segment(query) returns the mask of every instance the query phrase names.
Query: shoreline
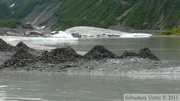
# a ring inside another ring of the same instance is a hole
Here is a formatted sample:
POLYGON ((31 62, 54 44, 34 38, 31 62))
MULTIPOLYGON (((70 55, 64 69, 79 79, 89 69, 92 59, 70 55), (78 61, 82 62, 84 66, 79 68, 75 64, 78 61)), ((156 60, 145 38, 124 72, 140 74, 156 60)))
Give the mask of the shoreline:
POLYGON ((179 39, 180 35, 160 35, 152 34, 152 37, 178 37, 179 39))

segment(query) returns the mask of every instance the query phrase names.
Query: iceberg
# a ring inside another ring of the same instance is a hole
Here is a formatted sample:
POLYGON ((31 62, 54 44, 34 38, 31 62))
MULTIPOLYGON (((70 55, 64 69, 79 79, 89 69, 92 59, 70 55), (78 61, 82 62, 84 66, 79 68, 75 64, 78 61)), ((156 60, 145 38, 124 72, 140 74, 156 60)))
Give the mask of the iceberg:
POLYGON ((100 28, 95 27, 81 26, 77 26, 79 27, 74 27, 70 28, 65 31, 67 33, 73 33, 71 34, 77 33, 81 35, 83 37, 90 37, 97 38, 95 37, 100 38, 98 37, 102 38, 100 37, 105 38, 111 37, 122 38, 148 38, 152 36, 151 34, 145 33, 130 33, 121 31, 117 31, 113 30, 100 28))

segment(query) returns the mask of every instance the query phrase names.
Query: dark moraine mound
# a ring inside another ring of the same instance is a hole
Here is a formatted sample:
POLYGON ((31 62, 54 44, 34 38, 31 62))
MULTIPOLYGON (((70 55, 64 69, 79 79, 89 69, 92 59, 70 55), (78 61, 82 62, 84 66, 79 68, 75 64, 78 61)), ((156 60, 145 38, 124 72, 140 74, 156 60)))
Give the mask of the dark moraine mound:
POLYGON ((75 52, 77 51, 75 51, 70 47, 66 47, 68 48, 61 48, 53 49, 52 51, 44 53, 39 59, 40 60, 45 62, 46 63, 51 63, 56 64, 60 63, 69 62, 75 61, 83 56, 80 56, 80 55, 75 52))
POLYGON ((132 58, 137 56, 137 53, 130 51, 126 51, 119 57, 123 59, 126 58, 132 58))
POLYGON ((4 40, 0 38, 0 51, 15 51, 17 49, 15 47, 11 45, 6 43, 4 40))
POLYGON ((89 52, 84 55, 84 58, 92 60, 90 59, 100 59, 111 58, 115 58, 118 56, 116 55, 110 51, 105 48, 104 46, 98 45, 96 46, 94 46, 89 52))
POLYGON ((25 49, 21 49, 17 51, 10 59, 5 62, 4 63, 1 67, 22 67, 34 62, 36 62, 36 60, 37 60, 35 56, 34 57, 31 53, 27 52, 29 51, 25 49))
POLYGON ((16 49, 17 51, 21 49, 25 49, 29 51, 32 55, 37 56, 41 56, 44 51, 40 50, 38 50, 31 48, 24 43, 23 42, 19 42, 16 46, 16 49))
POLYGON ((21 48, 28 50, 35 50, 29 47, 24 43, 23 42, 19 42, 16 46, 17 49, 23 49, 21 48))
POLYGON ((159 61, 159 59, 151 52, 149 48, 143 48, 142 50, 141 48, 137 55, 138 57, 143 58, 147 58, 152 60, 156 60, 159 61))

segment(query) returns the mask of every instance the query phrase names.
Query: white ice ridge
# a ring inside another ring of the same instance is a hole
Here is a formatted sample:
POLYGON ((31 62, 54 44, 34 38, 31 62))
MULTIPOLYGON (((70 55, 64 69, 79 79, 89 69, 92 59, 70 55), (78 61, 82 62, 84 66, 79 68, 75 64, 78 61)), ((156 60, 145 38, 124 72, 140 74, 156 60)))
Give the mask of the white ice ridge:
POLYGON ((117 31, 113 30, 100 28, 94 27, 83 26, 80 26, 76 27, 70 28, 65 31, 67 33, 74 33, 79 34, 83 36, 88 36, 86 37, 90 36, 92 37, 101 36, 105 36, 103 37, 108 36, 113 36, 123 38, 145 38, 150 37, 153 35, 146 33, 129 33, 121 31, 117 31))
POLYGON ((57 38, 72 38, 74 37, 70 34, 63 31, 59 31, 59 33, 54 35, 52 35, 52 37, 57 38))

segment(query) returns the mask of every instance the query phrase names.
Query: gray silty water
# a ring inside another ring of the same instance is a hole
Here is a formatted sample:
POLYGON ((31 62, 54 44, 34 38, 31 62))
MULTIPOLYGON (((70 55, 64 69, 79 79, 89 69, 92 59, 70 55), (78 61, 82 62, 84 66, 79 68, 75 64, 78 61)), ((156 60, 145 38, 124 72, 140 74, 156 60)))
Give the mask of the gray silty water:
POLYGON ((133 93, 140 94, 146 94, 144 93, 152 94, 163 93, 161 94, 168 93, 180 93, 180 88, 179 84, 180 76, 176 75, 136 75, 114 76, 98 76, 82 75, 78 74, 76 75, 70 74, 48 73, 43 73, 33 72, 29 73, 25 72, 0 72, 0 101, 123 101, 123 94, 133 93))

